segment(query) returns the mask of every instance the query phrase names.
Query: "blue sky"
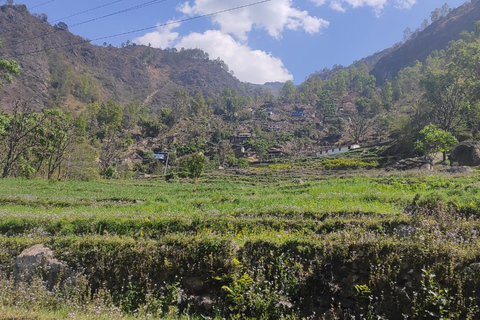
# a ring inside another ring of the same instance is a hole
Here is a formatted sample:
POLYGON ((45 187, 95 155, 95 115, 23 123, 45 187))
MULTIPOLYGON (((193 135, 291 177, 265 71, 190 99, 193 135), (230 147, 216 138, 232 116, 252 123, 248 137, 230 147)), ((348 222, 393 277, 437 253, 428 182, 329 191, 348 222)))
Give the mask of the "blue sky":
POLYGON ((312 73, 335 64, 349 65, 354 61, 385 49, 402 40, 405 28, 417 29, 425 18, 430 18, 430 12, 446 3, 453 9, 459 6, 467 0, 271 0, 260 4, 261 0, 186 0, 182 1, 162 0, 90 0, 76 1, 54 0, 15 0, 14 4, 26 4, 32 13, 46 13, 51 24, 62 21, 68 24, 71 32, 91 40, 141 29, 145 30, 92 42, 101 46, 104 42, 117 46, 129 40, 138 44, 150 45, 154 47, 199 48, 207 52, 212 59, 219 57, 227 63, 239 80, 255 83, 292 80, 298 85, 312 73), (245 7, 229 11, 229 9, 245 6, 245 7), (227 12, 210 15, 223 10, 227 12))

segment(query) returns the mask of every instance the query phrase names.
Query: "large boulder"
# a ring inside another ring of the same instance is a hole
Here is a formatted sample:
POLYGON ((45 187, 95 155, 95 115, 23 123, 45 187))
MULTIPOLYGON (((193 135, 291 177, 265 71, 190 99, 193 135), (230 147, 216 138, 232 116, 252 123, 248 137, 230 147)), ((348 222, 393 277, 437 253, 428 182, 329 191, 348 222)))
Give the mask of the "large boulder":
POLYGON ((13 272, 13 275, 16 282, 21 281, 27 282, 31 280, 33 276, 41 276, 43 281, 45 281, 48 289, 50 290, 60 281, 64 280, 72 275, 71 271, 65 263, 58 260, 54 257, 54 252, 43 244, 38 244, 24 250, 16 259, 13 272))
POLYGON ((450 158, 453 163, 458 163, 459 166, 476 166, 480 165, 480 142, 472 141, 467 141, 461 143, 455 147, 451 153, 450 158))

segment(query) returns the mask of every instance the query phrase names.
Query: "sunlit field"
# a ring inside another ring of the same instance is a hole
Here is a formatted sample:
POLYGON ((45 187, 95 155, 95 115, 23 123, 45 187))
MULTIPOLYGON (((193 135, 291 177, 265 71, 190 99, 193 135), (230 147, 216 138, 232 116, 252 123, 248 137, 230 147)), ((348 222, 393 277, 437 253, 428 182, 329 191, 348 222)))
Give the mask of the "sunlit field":
POLYGON ((0 281, 0 316, 11 318, 53 319, 68 318, 81 319, 102 315, 105 319, 132 318, 201 319, 205 318, 258 319, 329 319, 353 317, 371 319, 399 319, 436 314, 446 319, 474 317, 477 311, 480 268, 476 267, 480 257, 479 224, 480 185, 477 174, 462 176, 417 173, 409 174, 390 174, 375 170, 330 172, 286 166, 272 166, 241 172, 209 172, 202 177, 196 193, 192 193, 193 183, 187 179, 168 182, 160 179, 108 180, 87 182, 5 179, 0 182, 0 266, 2 273, 0 281), (14 283, 12 275, 15 258, 24 249, 39 243, 45 243, 76 274, 71 280, 61 281, 51 290, 46 290, 41 277, 26 284, 14 283))

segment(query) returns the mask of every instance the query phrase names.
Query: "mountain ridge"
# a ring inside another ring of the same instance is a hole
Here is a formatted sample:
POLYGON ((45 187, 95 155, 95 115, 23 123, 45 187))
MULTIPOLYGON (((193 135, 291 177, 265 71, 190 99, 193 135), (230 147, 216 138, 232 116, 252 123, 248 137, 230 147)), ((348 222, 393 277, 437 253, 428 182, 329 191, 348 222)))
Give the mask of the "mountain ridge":
POLYGON ((387 79, 393 79, 402 68, 413 66, 417 60, 423 63, 426 59, 433 51, 445 49, 450 41, 459 39, 463 31, 472 32, 475 28, 475 22, 480 20, 480 1, 473 2, 475 3, 468 2, 453 10, 448 15, 433 22, 424 30, 420 32, 414 37, 410 39, 397 48, 386 52, 378 61, 369 73, 375 77, 378 85, 382 85, 387 79))
POLYGON ((208 55, 200 50, 163 50, 140 45, 131 45, 121 48, 110 46, 97 46, 65 29, 66 25, 61 28, 49 24, 30 14, 24 5, 2 5, 0 9, 0 37, 2 41, 0 56, 11 58, 17 61, 21 67, 22 71, 13 84, 2 90, 3 108, 9 109, 5 104, 19 96, 36 100, 37 108, 48 107, 57 107, 66 103, 71 110, 96 100, 113 100, 122 104, 139 99, 148 107, 156 109, 168 104, 176 91, 185 89, 191 96, 200 91, 205 97, 211 97, 222 92, 226 89, 234 90, 243 95, 253 94, 254 88, 241 82, 232 75, 223 61, 209 59, 208 55), (74 82, 69 84, 72 88, 65 87, 64 81, 74 82))

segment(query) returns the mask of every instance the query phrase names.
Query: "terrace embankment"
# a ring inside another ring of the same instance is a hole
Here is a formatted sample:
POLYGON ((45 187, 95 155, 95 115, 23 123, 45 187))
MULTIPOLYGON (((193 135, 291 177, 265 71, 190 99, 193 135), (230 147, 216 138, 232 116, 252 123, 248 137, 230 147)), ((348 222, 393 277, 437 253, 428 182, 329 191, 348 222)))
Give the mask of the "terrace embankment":
POLYGON ((301 184, 278 175, 264 175, 262 181, 250 176, 235 177, 208 176, 193 195, 189 181, 170 183, 155 181, 56 182, 8 180, 0 188, 4 197, 16 196, 16 203, 3 203, 0 208, 0 268, 2 273, 0 303, 6 308, 73 312, 98 310, 131 314, 137 317, 154 317, 178 318, 182 316, 242 319, 302 319, 336 319, 474 318, 478 316, 480 273, 479 207, 480 195, 477 176, 422 175, 390 175, 369 173, 369 177, 356 175, 344 175, 340 177, 303 176, 301 184), (66 279, 62 276, 52 291, 37 289, 42 286, 33 280, 30 284, 15 283, 11 277, 17 256, 25 249, 41 242, 53 250, 56 259, 66 265, 76 276, 66 279), (19 286, 32 287, 31 294, 14 299, 19 286), (142 201, 107 201, 111 199, 142 199, 142 201), (48 206, 31 206, 47 199, 48 206), (69 205, 54 206, 55 201, 69 205))

